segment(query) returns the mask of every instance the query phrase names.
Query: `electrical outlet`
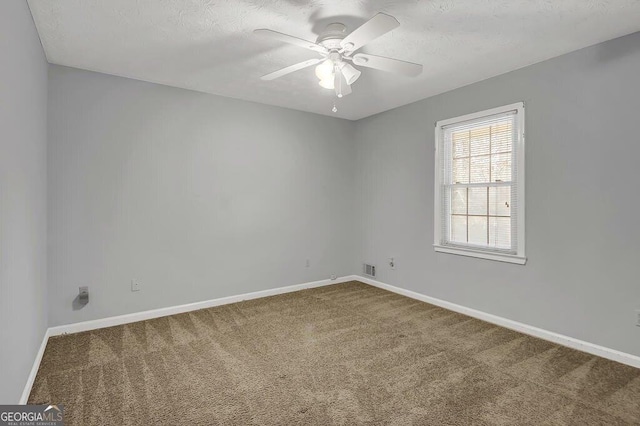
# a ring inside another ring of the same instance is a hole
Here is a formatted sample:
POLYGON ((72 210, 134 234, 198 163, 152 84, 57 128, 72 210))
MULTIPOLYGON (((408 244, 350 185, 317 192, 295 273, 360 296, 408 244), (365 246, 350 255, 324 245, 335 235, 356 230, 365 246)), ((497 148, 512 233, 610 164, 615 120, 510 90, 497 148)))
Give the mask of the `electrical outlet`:
POLYGON ((395 260, 392 256, 390 259, 389 257, 389 262, 388 262, 390 269, 395 270, 397 265, 395 260))
POLYGON ((79 287, 79 293, 78 300, 80 304, 85 305, 89 302, 89 293, 88 286, 81 286, 83 287, 79 287))
POLYGON ((132 280, 131 283, 131 291, 134 292, 140 291, 140 285, 139 281, 135 280, 132 280))
POLYGON ((636 326, 640 327, 640 310, 637 310, 636 313, 636 326))
POLYGON ((306 259, 305 267, 308 268, 310 267, 310 259, 306 259))

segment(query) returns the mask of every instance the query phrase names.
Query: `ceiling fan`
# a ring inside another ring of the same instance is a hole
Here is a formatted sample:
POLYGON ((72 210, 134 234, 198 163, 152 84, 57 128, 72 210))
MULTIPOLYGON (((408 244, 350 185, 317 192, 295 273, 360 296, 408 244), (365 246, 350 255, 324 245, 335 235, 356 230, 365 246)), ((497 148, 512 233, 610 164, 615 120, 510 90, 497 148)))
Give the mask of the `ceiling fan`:
POLYGON ((347 34, 345 25, 341 23, 333 23, 328 25, 314 43, 289 35, 266 29, 256 29, 254 33, 317 52, 322 57, 295 64, 262 76, 261 80, 272 80, 302 69, 316 65, 315 73, 319 80, 319 85, 324 88, 334 90, 338 98, 352 93, 351 86, 361 75, 361 71, 356 68, 351 64, 414 77, 422 73, 422 65, 394 59, 362 53, 354 53, 366 44, 396 28, 401 24, 393 17, 383 13, 378 13, 374 17, 352 32, 347 34))

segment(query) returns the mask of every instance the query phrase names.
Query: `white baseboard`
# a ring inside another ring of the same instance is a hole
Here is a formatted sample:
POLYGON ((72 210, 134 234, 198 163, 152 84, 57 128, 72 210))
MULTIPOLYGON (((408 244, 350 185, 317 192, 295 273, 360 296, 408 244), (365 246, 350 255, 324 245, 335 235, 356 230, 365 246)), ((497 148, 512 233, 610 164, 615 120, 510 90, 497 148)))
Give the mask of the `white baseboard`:
POLYGON ((640 357, 563 335, 491 314, 456 304, 384 283, 368 278, 359 276, 355 276, 350 279, 355 280, 411 298, 431 304, 519 332, 597 356, 615 361, 638 368, 640 368, 640 357))
POLYGON ((106 318, 63 325, 49 328, 49 335, 54 336, 69 333, 75 333, 119 325, 187 312, 254 299, 276 295, 333 284, 346 282, 357 278, 354 276, 345 276, 333 280, 329 279, 259 291, 193 303, 156 309, 106 318))
POLYGON ((24 389, 20 399, 19 404, 26 405, 33 385, 47 344, 50 333, 50 329, 46 329, 42 342, 38 351, 31 370, 29 375, 24 389))

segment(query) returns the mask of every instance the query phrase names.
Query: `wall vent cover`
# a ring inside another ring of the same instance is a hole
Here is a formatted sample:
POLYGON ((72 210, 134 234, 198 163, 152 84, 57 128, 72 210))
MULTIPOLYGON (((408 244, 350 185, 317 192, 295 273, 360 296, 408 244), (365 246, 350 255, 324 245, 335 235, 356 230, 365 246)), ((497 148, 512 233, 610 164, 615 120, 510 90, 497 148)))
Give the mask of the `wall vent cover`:
POLYGON ((375 265, 365 264, 367 263, 363 264, 363 273, 368 276, 375 277, 376 275, 376 269, 375 265))

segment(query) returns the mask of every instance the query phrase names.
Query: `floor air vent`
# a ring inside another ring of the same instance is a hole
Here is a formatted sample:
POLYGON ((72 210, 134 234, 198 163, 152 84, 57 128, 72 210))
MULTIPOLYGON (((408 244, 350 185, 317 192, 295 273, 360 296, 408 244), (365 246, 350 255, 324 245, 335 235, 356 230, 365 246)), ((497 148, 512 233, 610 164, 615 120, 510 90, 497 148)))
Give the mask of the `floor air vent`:
POLYGON ((363 264, 363 271, 364 275, 375 277, 376 275, 376 268, 374 265, 366 264, 367 263, 363 264))

